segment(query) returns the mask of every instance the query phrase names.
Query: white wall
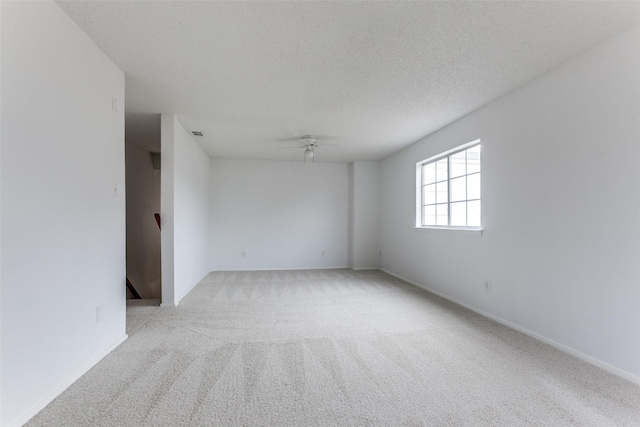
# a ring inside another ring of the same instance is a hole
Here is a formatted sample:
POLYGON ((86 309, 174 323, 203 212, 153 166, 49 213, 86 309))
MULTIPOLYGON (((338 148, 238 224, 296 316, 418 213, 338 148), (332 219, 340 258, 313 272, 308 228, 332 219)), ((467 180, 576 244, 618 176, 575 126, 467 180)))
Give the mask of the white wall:
POLYGON ((164 113, 161 117, 161 201, 161 275, 162 279, 161 286, 161 301, 162 305, 172 306, 177 304, 177 300, 175 290, 174 228, 174 185, 175 129, 177 121, 174 115, 164 113))
POLYGON ((355 269, 377 269, 379 265, 379 192, 380 184, 379 180, 380 162, 356 161, 351 165, 352 171, 353 198, 351 203, 353 207, 351 227, 351 267, 355 269))
POLYGON ((134 143, 127 141, 125 145, 126 161, 126 273, 138 293, 144 298, 159 299, 161 294, 161 252, 160 232, 153 214, 160 212, 160 171, 153 168, 150 152, 134 143))
POLYGON ((161 164, 162 270, 162 305, 175 305, 208 273, 209 229, 209 180, 209 157, 200 146, 179 122, 176 116, 164 113, 161 118, 161 137, 162 155, 161 164))
MULTIPOLYGON (((2 267, 1 269, 2 261, 2 226, 1 228, 2 220, 2 199, 1 195, 2 181, 2 136, 0 130, 0 378, 2 377, 2 325, 2 306, 1 302, 2 276, 2 267)), ((2 385, 0 380, 0 425, 2 425, 2 406, 3 408, 2 399, 2 385)), ((2 44, 2 33, 1 29, 2 23, 2 5, 0 2, 0 47, 2 44)), ((1 130, 2 116, 2 107, 0 104, 0 128, 1 130)), ((2 73, 2 56, 0 53, 0 76, 2 73)), ((0 99, 2 99, 2 95, 1 90, 2 86, 0 77, 0 99)))
POLYGON ((579 57, 381 162, 381 243, 383 268, 538 336, 632 380, 640 383, 640 272, 640 33, 637 27, 579 57), (483 236, 456 233, 413 230, 415 206, 415 163, 442 151, 482 137, 483 236), (492 280, 492 292, 483 291, 484 278, 492 280))
POLYGON ((293 269, 344 267, 348 266, 348 165, 344 163, 315 163, 211 159, 211 248, 210 269, 217 270, 293 269))
POLYGON ((2 426, 23 423, 125 338, 125 280, 124 75, 68 17, 54 2, 2 2, 1 127, 2 155, 1 294, 2 388, 2 426), (98 323, 98 306, 104 318, 98 323), (118 106, 112 111, 113 98, 118 106))
POLYGON ((347 174, 348 172, 348 223, 347 227, 348 231, 348 240, 347 244, 348 258, 348 265, 353 268, 354 250, 353 246, 354 238, 353 226, 354 218, 354 167, 353 162, 348 164, 347 174))

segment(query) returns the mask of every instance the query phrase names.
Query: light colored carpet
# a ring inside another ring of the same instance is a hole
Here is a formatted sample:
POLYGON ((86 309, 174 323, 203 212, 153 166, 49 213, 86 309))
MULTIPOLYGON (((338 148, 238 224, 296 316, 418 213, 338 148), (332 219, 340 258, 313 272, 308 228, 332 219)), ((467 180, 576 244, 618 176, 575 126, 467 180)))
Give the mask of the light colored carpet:
POLYGON ((156 316, 160 312, 159 308, 160 304, 160 299, 129 299, 126 301, 127 306, 126 333, 130 336, 156 316))
POLYGON ((536 426, 640 426, 640 388, 535 340, 378 271, 314 270, 300 271, 212 273, 174 308, 128 306, 128 317, 138 320, 128 339, 29 422, 29 426, 536 426))

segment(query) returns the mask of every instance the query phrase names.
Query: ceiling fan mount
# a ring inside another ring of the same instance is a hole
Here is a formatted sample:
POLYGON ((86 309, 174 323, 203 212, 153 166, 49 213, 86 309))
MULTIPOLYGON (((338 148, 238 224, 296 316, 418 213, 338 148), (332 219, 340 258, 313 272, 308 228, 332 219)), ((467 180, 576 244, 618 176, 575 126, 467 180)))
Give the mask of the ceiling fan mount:
POLYGON ((312 135, 304 135, 299 139, 304 145, 305 150, 304 153, 303 160, 305 163, 309 160, 314 163, 315 154, 315 150, 317 147, 317 139, 312 135))
POLYGON ((330 146, 334 146, 338 144, 318 143, 318 137, 313 135, 304 135, 294 140, 296 140, 299 144, 297 146, 291 147, 278 147, 281 148, 297 148, 304 149, 304 153, 303 158, 304 162, 314 162, 315 158, 315 150, 321 147, 330 146))
POLYGON ((298 139, 300 141, 306 145, 316 145, 317 139, 318 138, 312 135, 304 135, 298 139))

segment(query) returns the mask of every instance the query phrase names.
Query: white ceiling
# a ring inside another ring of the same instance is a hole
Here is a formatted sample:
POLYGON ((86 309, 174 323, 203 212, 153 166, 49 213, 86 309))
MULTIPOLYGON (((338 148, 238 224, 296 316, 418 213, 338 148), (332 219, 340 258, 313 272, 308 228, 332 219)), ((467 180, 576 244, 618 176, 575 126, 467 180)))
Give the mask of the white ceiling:
POLYGON ((640 2, 275 2, 224 2, 62 1, 58 3, 126 74, 126 139, 152 149, 159 147, 159 113, 176 113, 186 129, 203 131, 205 136, 197 139, 213 157, 302 160, 302 150, 277 148, 287 139, 309 134, 320 135, 320 142, 338 143, 339 147, 319 148, 316 161, 344 161, 381 159, 521 85, 592 46, 640 22, 640 2))

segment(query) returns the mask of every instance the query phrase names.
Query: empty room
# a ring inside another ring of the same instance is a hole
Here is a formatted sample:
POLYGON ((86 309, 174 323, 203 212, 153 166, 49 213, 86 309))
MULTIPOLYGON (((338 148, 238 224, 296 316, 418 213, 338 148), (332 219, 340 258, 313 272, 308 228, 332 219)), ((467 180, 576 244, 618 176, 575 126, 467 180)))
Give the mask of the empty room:
POLYGON ((0 426, 640 426, 640 1, 55 1, 0 1, 0 426))

